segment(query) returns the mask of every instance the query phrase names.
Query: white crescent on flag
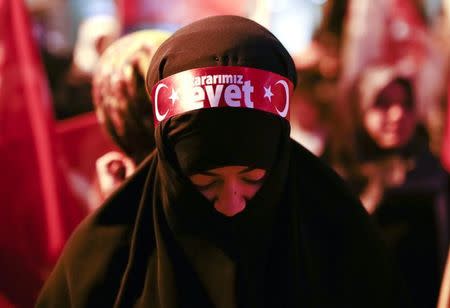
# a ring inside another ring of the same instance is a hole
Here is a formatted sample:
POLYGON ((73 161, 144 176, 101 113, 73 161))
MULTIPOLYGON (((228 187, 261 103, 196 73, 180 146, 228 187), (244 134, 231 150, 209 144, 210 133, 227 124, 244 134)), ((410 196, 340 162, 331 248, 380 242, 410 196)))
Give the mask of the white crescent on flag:
POLYGON ((274 84, 280 84, 284 87, 285 91, 285 106, 283 110, 281 112, 275 105, 275 108, 279 115, 284 118, 286 117, 289 109, 289 99, 290 101, 289 92, 289 87, 286 81, 284 80, 280 80, 274 84))
POLYGON ((154 100, 155 111, 155 115, 157 119, 159 122, 163 121, 166 117, 169 111, 168 109, 164 114, 162 114, 160 113, 158 105, 158 100, 159 92, 161 89, 162 88, 168 88, 165 84, 161 83, 157 86, 157 87, 155 91, 154 100))

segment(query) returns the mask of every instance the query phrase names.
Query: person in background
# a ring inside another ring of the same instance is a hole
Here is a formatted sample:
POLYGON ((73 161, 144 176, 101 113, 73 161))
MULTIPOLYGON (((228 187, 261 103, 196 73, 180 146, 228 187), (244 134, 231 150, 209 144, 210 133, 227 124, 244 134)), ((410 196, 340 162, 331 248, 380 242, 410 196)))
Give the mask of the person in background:
POLYGON ((81 74, 92 76, 93 71, 103 51, 113 42, 120 37, 123 31, 118 15, 116 4, 111 0, 71 0, 70 2, 74 17, 74 23, 76 26, 76 38, 73 53, 73 67, 81 74))
POLYGON ((355 156, 357 161, 354 166, 358 169, 351 172, 348 179, 355 192, 359 195, 365 207, 381 228, 385 238, 391 249, 417 307, 435 307, 448 245, 449 234, 448 223, 449 214, 448 193, 448 176, 437 159, 429 149, 429 133, 423 124, 418 110, 413 78, 396 67, 388 65, 368 68, 359 81, 354 94, 353 112, 349 112, 349 116, 357 119, 355 156))
POLYGON ((108 0, 82 1, 76 1, 72 0, 70 4, 73 11, 73 23, 75 26, 76 37, 73 48, 71 62, 66 71, 63 77, 59 79, 57 88, 54 92, 54 96, 55 114, 58 119, 66 119, 93 110, 93 100, 91 95, 92 89, 92 77, 93 71, 101 55, 110 44, 120 37, 121 33, 121 26, 117 16, 115 5, 108 0))
POLYGON ((362 74, 366 67, 386 64, 396 66, 403 66, 402 70, 414 76, 415 108, 423 118, 419 120, 428 128, 430 135, 430 150, 438 156, 441 148, 444 123, 444 105, 448 71, 447 48, 448 35, 439 37, 430 27, 427 21, 424 7, 420 0, 382 0, 378 1, 364 0, 353 0, 349 2, 349 7, 344 26, 344 38, 342 48, 342 69, 340 79, 340 92, 342 108, 346 110, 350 107, 345 107, 351 100, 350 94, 355 87, 355 83, 362 74))
POLYGON ((330 130, 333 102, 333 97, 335 94, 334 84, 332 80, 326 80, 317 67, 297 69, 298 80, 296 88, 294 92, 292 101, 290 122, 291 126, 291 137, 309 150, 318 157, 322 157, 326 161, 328 160, 329 150, 328 145, 330 130))
POLYGON ((109 46, 100 59, 93 73, 93 98, 95 109, 99 122, 122 151, 122 153, 116 151, 110 152, 97 159, 96 164, 97 175, 101 192, 104 198, 108 196, 128 177, 133 173, 135 168, 152 152, 155 146, 153 114, 151 105, 148 101, 144 81, 148 65, 154 53, 159 46, 163 42, 170 36, 169 32, 157 30, 141 30, 124 36, 109 46))
POLYGON ((409 307, 378 233, 360 203, 347 189, 342 180, 316 157, 289 137, 290 129, 288 119, 290 100, 296 80, 296 70, 292 58, 275 36, 262 26, 246 18, 235 16, 215 16, 200 20, 180 29, 164 42, 152 57, 146 79, 146 87, 151 96, 155 125, 156 151, 146 158, 135 173, 102 207, 83 222, 75 233, 41 293, 36 307, 96 306, 145 307, 409 307))
POLYGON ((94 0, 90 1, 80 0, 26 0, 28 8, 33 17, 33 33, 38 42, 52 93, 54 114, 57 120, 63 120, 84 113, 92 111, 91 84, 92 70, 102 51, 121 34, 121 29, 116 12, 116 7, 113 0, 94 0))
POLYGON ((347 114, 345 104, 342 104, 339 92, 340 77, 342 69, 342 49, 344 45, 345 33, 345 17, 348 11, 349 1, 327 1, 322 8, 322 19, 314 34, 311 42, 308 47, 301 52, 293 55, 299 75, 298 86, 294 94, 291 119, 293 139, 304 145, 314 153, 321 157, 339 173, 345 172, 341 167, 344 161, 347 167, 355 161, 353 154, 352 124, 347 114), (312 112, 311 116, 306 115, 312 112))
POLYGON ((315 64, 318 65, 318 69, 322 74, 328 78, 337 77, 340 71, 341 49, 343 45, 344 33, 344 19, 347 13, 349 0, 328 0, 323 4, 321 22, 314 31, 311 42, 305 49, 295 53, 293 57, 297 67, 308 67, 315 64))

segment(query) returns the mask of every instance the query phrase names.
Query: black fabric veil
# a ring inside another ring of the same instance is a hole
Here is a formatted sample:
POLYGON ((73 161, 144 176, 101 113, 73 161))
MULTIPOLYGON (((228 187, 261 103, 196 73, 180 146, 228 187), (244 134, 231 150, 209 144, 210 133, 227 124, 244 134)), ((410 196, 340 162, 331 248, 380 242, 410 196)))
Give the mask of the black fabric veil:
MULTIPOLYGON (((98 211, 83 222, 74 234, 44 288, 38 302, 37 307, 330 307, 406 307, 377 233, 359 202, 350 194, 339 177, 309 152, 289 138, 290 126, 285 119, 263 111, 231 107, 196 110, 177 115, 160 123, 155 129, 156 149, 132 176, 98 211), (244 211, 230 218, 218 213, 213 206, 190 182, 187 175, 225 165, 240 165, 267 169, 264 185, 248 203, 244 211)), ((180 29, 159 48, 152 60, 147 78, 148 89, 163 78, 188 69, 203 67, 228 65, 253 67, 283 75, 295 83, 295 67, 287 51, 269 31, 249 19, 233 16, 216 16, 199 21, 180 29)))

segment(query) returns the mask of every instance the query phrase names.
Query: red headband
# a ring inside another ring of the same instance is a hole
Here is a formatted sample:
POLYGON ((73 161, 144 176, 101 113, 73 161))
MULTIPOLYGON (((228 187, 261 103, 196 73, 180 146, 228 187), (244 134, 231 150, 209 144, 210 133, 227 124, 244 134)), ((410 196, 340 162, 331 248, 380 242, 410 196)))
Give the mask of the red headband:
POLYGON ((293 89, 293 83, 285 77, 272 72, 253 68, 236 66, 217 66, 194 69, 181 72, 165 78, 153 86, 151 96, 153 104, 154 118, 155 125, 164 120, 178 114, 189 111, 204 108, 227 107, 238 107, 262 110, 288 119, 290 102, 293 89))

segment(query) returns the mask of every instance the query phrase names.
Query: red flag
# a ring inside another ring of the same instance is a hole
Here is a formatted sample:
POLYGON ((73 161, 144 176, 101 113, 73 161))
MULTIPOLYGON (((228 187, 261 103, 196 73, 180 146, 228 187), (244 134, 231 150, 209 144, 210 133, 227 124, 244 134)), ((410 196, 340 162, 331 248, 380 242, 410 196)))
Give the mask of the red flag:
POLYGON ((61 195, 65 189, 58 170, 55 152, 57 143, 54 134, 52 107, 47 81, 37 49, 31 33, 31 24, 22 0, 0 0, 0 170, 0 294, 16 305, 22 307, 31 307, 37 293, 59 253, 69 232, 62 218, 61 195))

